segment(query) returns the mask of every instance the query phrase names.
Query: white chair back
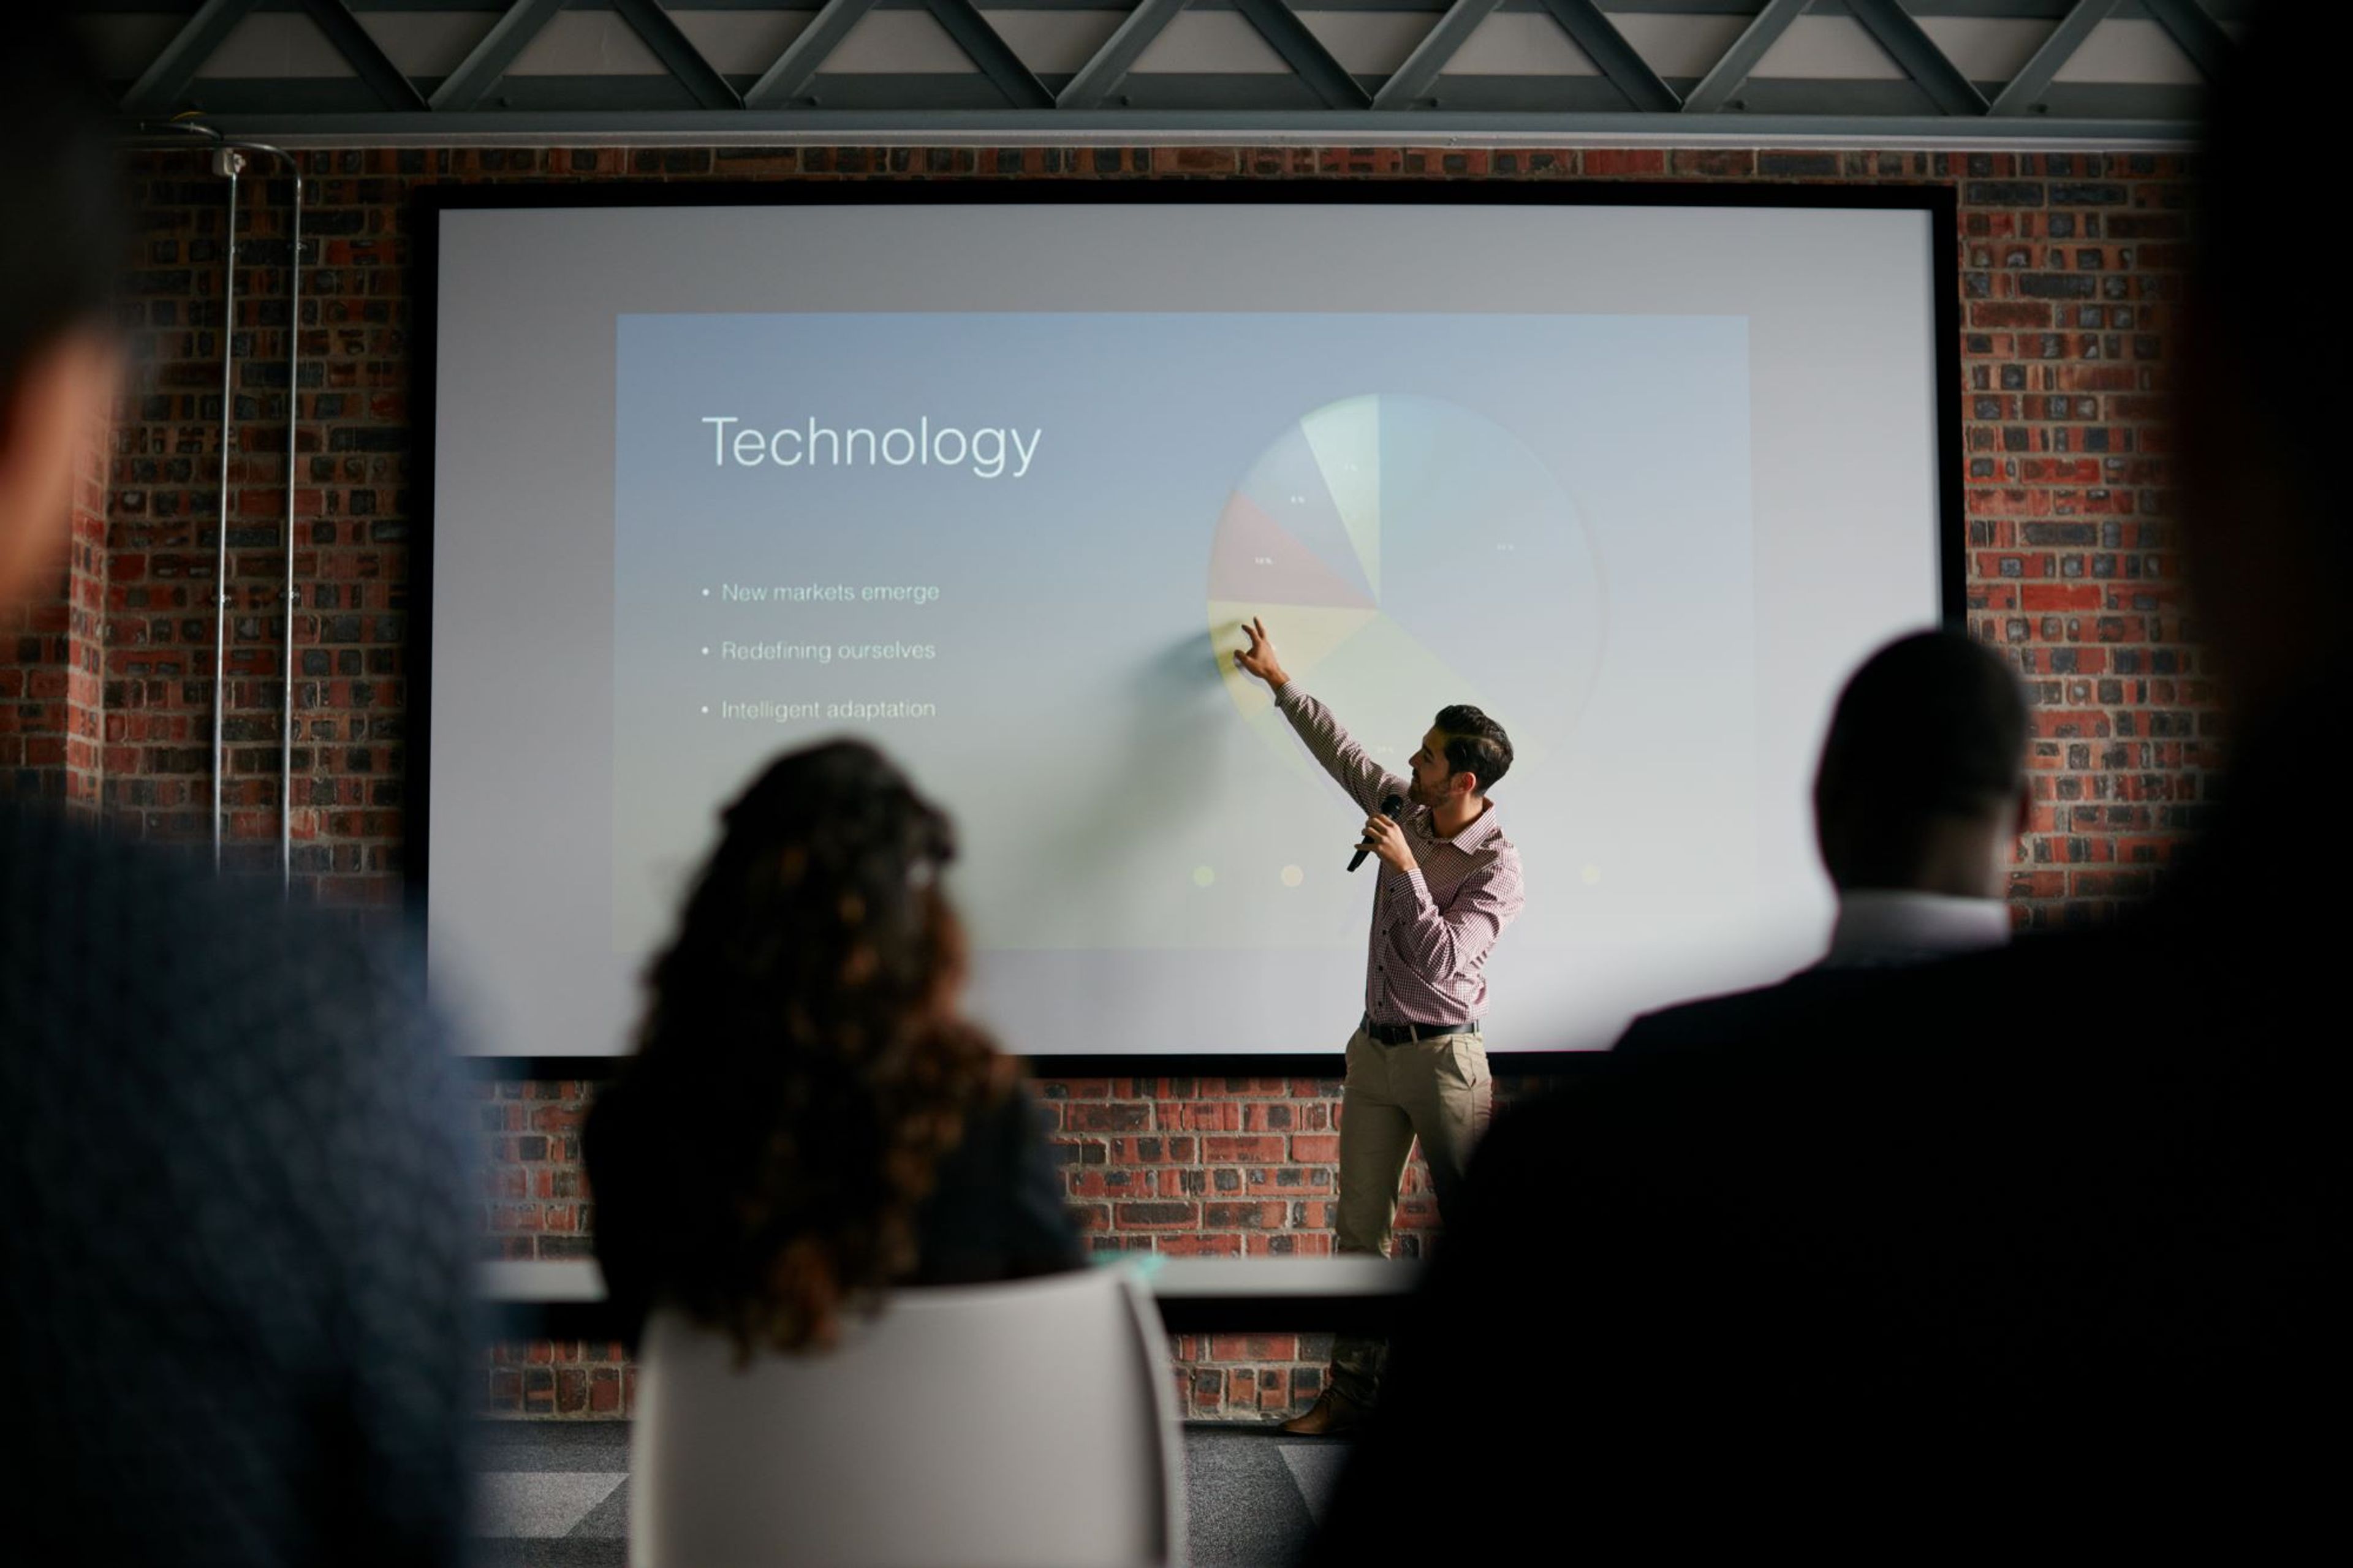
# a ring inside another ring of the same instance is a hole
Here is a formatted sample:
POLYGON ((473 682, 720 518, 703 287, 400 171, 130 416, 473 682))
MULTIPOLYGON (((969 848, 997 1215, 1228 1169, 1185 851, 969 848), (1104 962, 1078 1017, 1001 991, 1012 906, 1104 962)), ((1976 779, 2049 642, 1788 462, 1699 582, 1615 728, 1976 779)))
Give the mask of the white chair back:
POLYGON ((896 1291, 876 1321, 856 1323, 833 1352, 759 1355, 739 1369, 733 1342, 667 1308, 651 1315, 641 1345, 630 1466, 630 1559, 636 1568, 736 1568, 786 1564, 1059 1568, 1181 1563, 1186 1547, 1182 1457, 1166 1334, 1133 1270, 1109 1266, 1017 1282, 896 1291))

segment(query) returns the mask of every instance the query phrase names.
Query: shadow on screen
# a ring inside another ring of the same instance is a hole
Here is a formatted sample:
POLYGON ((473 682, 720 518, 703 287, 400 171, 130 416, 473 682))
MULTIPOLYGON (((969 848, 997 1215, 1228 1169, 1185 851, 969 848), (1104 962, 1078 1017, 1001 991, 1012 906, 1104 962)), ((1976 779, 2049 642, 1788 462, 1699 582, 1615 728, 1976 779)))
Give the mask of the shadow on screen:
MULTIPOLYGON (((1162 853, 1172 830, 1218 814, 1219 802, 1199 784, 1208 770, 1205 760, 1219 742, 1226 698, 1214 659, 1204 660, 1198 633, 1172 638, 1157 653, 1136 662, 1116 686, 1124 700, 1107 718, 1102 752, 1110 768, 1071 794, 1078 803, 1059 835, 1060 852, 1029 862, 1018 901, 1026 908, 1082 874, 1089 881, 1119 880, 1131 871, 1148 876, 1152 856, 1162 853)), ((976 932, 984 947, 996 932, 976 932)))

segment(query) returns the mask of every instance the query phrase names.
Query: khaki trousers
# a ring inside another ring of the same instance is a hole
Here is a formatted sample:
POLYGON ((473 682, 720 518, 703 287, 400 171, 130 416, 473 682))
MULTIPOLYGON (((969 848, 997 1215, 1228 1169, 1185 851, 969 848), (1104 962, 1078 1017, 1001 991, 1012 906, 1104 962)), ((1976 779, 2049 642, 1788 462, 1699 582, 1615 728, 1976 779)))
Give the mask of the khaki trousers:
MULTIPOLYGON (((1343 1254, 1389 1255, 1400 1180, 1417 1139, 1430 1173, 1442 1218, 1458 1191, 1473 1149, 1492 1118, 1492 1082, 1481 1036, 1465 1032, 1385 1046, 1359 1028, 1348 1041, 1341 1125, 1336 1250, 1343 1254)), ((1361 1406, 1370 1406, 1377 1394, 1387 1350, 1385 1339, 1341 1334, 1335 1339, 1330 1381, 1336 1392, 1361 1406)))

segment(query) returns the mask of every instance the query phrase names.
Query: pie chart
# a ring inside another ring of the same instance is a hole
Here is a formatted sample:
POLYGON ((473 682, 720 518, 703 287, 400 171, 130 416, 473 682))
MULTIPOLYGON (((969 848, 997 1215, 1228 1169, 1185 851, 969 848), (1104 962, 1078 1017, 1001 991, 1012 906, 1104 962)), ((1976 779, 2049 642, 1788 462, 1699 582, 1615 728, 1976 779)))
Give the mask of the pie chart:
POLYGON ((1316 773, 1262 683, 1234 668, 1242 623, 1261 617, 1293 681, 1326 703, 1378 762, 1401 772, 1439 708, 1460 702, 1482 707, 1513 736, 1515 778, 1567 743, 1597 676, 1606 644, 1604 581, 1588 530, 1562 481, 1521 437, 1484 415, 1453 402, 1408 393, 1356 395, 1313 410, 1276 436, 1231 490, 1217 525, 1208 565, 1208 621, 1223 682, 1241 719, 1296 769, 1316 773))

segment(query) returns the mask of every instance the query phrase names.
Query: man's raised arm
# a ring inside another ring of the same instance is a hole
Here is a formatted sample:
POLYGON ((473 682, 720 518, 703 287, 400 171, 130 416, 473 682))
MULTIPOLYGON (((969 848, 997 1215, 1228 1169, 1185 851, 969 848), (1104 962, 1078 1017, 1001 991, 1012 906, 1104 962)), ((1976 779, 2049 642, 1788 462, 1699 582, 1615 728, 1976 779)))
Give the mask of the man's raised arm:
POLYGON ((1250 645, 1234 655, 1238 668, 1268 682, 1277 705, 1314 757, 1366 814, 1377 813, 1384 795, 1407 795, 1409 781, 1382 768, 1348 734, 1324 705, 1295 686, 1282 667, 1271 638, 1261 620, 1254 618, 1241 627, 1250 645))

